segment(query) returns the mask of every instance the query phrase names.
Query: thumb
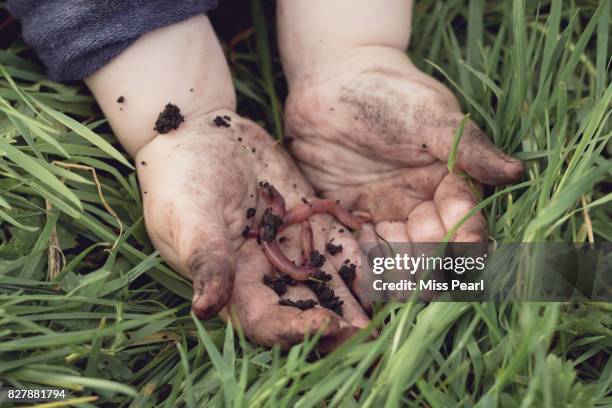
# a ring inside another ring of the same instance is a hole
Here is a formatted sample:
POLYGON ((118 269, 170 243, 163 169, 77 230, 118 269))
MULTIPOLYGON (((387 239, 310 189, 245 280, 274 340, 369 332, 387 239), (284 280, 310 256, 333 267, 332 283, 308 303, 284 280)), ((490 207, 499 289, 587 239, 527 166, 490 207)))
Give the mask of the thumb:
MULTIPOLYGON (((187 234, 187 242, 180 247, 187 249, 181 253, 179 249, 182 264, 192 279, 194 292, 192 302, 192 310, 199 319, 210 319, 220 312, 230 299, 234 283, 235 269, 234 250, 228 237, 226 229, 221 217, 214 219, 203 219, 192 232, 187 234)), ((191 223, 196 224, 192 219, 191 223)))
MULTIPOLYGON (((503 185, 518 180, 524 172, 524 167, 522 162, 505 154, 491 142, 488 138, 472 121, 468 121, 465 125, 456 156, 456 167, 464 171, 477 180, 489 185, 503 185)), ((424 137, 429 137, 430 141, 425 141, 428 151, 442 161, 447 162, 451 152, 454 141, 456 131, 463 117, 460 113, 454 114, 447 122, 450 126, 445 126, 435 129, 433 133, 424 137)))

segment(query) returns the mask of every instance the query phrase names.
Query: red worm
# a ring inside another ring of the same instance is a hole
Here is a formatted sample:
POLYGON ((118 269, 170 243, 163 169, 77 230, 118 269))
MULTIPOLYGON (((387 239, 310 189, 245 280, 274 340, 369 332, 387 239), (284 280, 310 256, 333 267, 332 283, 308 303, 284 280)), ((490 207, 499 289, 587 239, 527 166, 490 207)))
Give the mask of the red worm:
MULTIPOLYGON (((276 239, 269 241, 262 240, 261 242, 263 251, 266 257, 271 264, 280 271, 288 275, 292 278, 299 281, 305 281, 314 270, 310 267, 306 265, 302 266, 298 266, 285 255, 280 248, 276 239)), ((281 194, 269 183, 260 184, 259 194, 272 213, 282 218, 285 214, 285 201, 281 194)), ((258 236, 263 236, 263 227, 259 227, 258 236)))
POLYGON ((300 203, 287 212, 284 217, 283 228, 291 224, 300 222, 307 219, 314 214, 329 213, 333 214, 338 221, 348 227, 354 230, 360 230, 363 222, 358 218, 354 216, 337 202, 329 199, 322 199, 320 200, 314 200, 310 203, 300 203))
MULTIPOLYGON (((292 224, 300 222, 302 226, 301 235, 301 241, 303 253, 304 265, 298 266, 284 254, 275 238, 269 241, 261 240, 262 249, 269 262, 280 271, 299 281, 305 281, 315 270, 308 262, 310 254, 313 250, 313 232, 308 218, 315 214, 330 213, 336 217, 342 224, 354 230, 361 229, 362 221, 343 208, 338 202, 329 199, 315 200, 311 203, 300 203, 287 212, 285 201, 281 194, 269 183, 261 183, 258 194, 273 214, 283 219, 283 223, 280 227, 279 231, 292 224)), ((257 232, 249 231, 245 236, 259 238, 263 236, 264 227, 260 226, 257 232)))
POLYGON ((282 218, 285 214, 286 206, 284 198, 272 184, 266 182, 261 184, 259 190, 258 188, 259 195, 270 209, 271 209, 272 213, 282 218))
POLYGON ((304 265, 308 264, 310 255, 314 250, 313 235, 313 231, 310 223, 307 219, 301 222, 301 235, 302 251, 303 261, 304 265))
POLYGON ((295 280, 299 281, 303 281, 307 280, 310 274, 314 272, 314 269, 308 265, 298 266, 289 259, 285 255, 280 248, 276 240, 270 241, 262 241, 263 252, 270 263, 281 272, 286 274, 295 280))

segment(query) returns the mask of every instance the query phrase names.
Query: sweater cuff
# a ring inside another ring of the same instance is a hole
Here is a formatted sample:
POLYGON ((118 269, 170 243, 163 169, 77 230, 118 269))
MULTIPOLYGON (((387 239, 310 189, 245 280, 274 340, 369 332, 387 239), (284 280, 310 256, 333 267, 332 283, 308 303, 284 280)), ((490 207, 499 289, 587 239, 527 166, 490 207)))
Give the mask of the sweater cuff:
POLYGON ((180 22, 200 14, 204 14, 218 6, 218 0, 71 0, 8 0, 7 5, 10 12, 21 20, 24 40, 33 47, 47 68, 47 74, 51 79, 59 81, 83 79, 103 66, 137 40, 142 35, 160 28, 180 22))

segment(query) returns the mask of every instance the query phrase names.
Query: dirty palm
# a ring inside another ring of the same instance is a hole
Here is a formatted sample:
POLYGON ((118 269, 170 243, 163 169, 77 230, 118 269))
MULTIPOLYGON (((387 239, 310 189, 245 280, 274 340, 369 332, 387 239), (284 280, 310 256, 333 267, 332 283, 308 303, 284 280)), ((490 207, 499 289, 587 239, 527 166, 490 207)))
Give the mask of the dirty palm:
MULTIPOLYGON (((316 8, 279 11, 278 36, 289 92, 282 112, 280 106, 284 87, 273 45, 273 5, 252 2, 253 33, 239 36, 228 51, 240 116, 233 112, 233 99, 217 92, 225 106, 190 105, 189 94, 203 95, 190 79, 174 101, 186 118, 176 130, 155 138, 154 145, 127 147, 138 167, 145 217, 160 219, 148 233, 170 265, 190 278, 187 260, 201 268, 213 253, 221 271, 235 271, 233 296, 212 303, 234 303, 240 330, 217 319, 204 322, 189 317, 191 295, 188 283, 167 269, 147 241, 139 214, 140 196, 131 171, 112 172, 106 161, 114 154, 67 117, 83 120, 94 115, 81 102, 88 98, 68 87, 36 88, 43 75, 16 47, 2 58, 3 78, 14 78, 16 88, 4 81, 2 98, 15 110, 36 109, 40 114, 29 120, 13 115, 8 128, 12 136, 39 123, 73 130, 58 136, 72 160, 96 169, 104 195, 127 230, 109 256, 98 243, 117 239, 117 221, 106 212, 89 173, 71 170, 68 175, 46 167, 53 177, 61 178, 84 209, 77 220, 71 210, 77 206, 64 191, 42 190, 30 167, 6 167, 7 181, 28 182, 3 194, 13 221, 2 249, 10 282, 2 302, 11 332, 1 346, 3 379, 39 384, 58 383, 111 404, 261 405, 364 404, 453 406, 492 401, 507 407, 521 404, 594 406, 609 403, 609 310, 607 305, 571 305, 417 304, 393 305, 366 315, 359 304, 359 243, 378 235, 390 241, 438 241, 482 198, 484 214, 469 218, 451 240, 610 240, 611 225, 605 213, 605 145, 610 135, 605 126, 611 91, 607 79, 609 2, 568 4, 523 2, 491 3, 472 1, 464 3, 416 2, 408 60, 404 54, 408 26, 395 18, 367 18, 386 21, 401 40, 353 47, 322 31, 325 48, 299 33, 301 29, 335 27, 352 13, 333 11, 335 25, 321 23, 316 8), (303 257, 311 228, 313 252, 326 256, 319 277, 328 277, 344 316, 320 306, 316 292, 277 273, 254 237, 244 239, 245 224, 256 228, 267 208, 258 197, 261 181, 269 181, 286 201, 286 212, 326 199, 369 219, 352 234, 333 214, 316 214, 277 233, 281 256, 295 260, 295 266, 321 263, 321 257, 303 257), (326 345, 346 344, 321 359, 311 359, 321 342, 301 341, 304 330, 324 321, 326 329, 339 329, 326 345), (58 284, 43 286, 51 248, 60 247, 68 260, 59 266, 58 284), (474 123, 466 123, 454 166, 447 165, 457 127, 468 111, 474 123), (530 171, 517 185, 523 166, 492 146, 491 142, 528 163, 530 171), (288 355, 253 345, 296 345, 288 355), (378 338, 349 329, 366 325, 370 316, 378 338), (263 129, 286 141, 292 158, 263 129), (342 272, 346 259, 355 266, 355 276, 342 272), (503 187, 485 189, 481 198, 479 182, 503 187), (171 204, 177 217, 170 218, 164 208, 171 204), (47 200, 53 204, 49 213, 40 212, 47 200), (192 242, 210 242, 203 251, 192 242), (230 118, 228 128, 215 118, 230 118), (36 232, 19 228, 40 226, 36 232)), ((121 104, 116 91, 97 97, 110 121, 142 103, 127 87, 121 104)), ((18 137, 13 142, 36 163, 57 159, 55 147, 43 141, 30 144, 18 137)), ((168 101, 165 95, 143 121, 148 130, 168 101)), ((5 148, 4 164, 20 158, 5 148)), ((107 131, 95 123, 92 129, 107 140, 107 131)), ((218 278, 215 284, 227 291, 228 281, 218 278)))

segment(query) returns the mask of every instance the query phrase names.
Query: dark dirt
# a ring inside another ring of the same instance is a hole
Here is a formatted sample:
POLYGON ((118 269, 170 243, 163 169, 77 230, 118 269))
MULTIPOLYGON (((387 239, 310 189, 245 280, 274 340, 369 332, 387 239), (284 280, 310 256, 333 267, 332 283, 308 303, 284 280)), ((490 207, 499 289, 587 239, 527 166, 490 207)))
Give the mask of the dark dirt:
POLYGON ((283 243, 288 241, 288 238, 284 236, 281 236, 278 241, 280 242, 278 243, 283 243))
POLYGON ((344 228, 340 228, 339 231, 339 233, 344 233, 345 232, 344 228))
POLYGON ((305 282, 308 287, 317 295, 320 305, 332 311, 341 316, 343 315, 342 306, 343 302, 335 294, 334 290, 326 284, 332 279, 332 276, 320 270, 318 270, 311 274, 312 279, 305 282))
POLYGON ((256 208, 250 207, 252 208, 248 208, 246 212, 246 218, 249 219, 253 218, 255 216, 256 212, 256 208))
POLYGON ((313 273, 310 275, 314 278, 319 280, 323 282, 329 282, 332 278, 333 277, 329 274, 321 270, 318 270, 313 273))
POLYGON ((119 96, 116 101, 117 103, 121 103, 120 104, 125 102, 125 97, 123 96, 119 96))
POLYGON ((391 103, 388 101, 401 101, 402 99, 396 90, 384 87, 379 91, 382 82, 377 80, 366 84, 357 90, 349 89, 345 89, 339 100, 352 108, 354 115, 360 118, 360 122, 372 133, 377 134, 384 143, 388 145, 395 145, 398 141, 401 134, 403 136, 405 130, 405 124, 400 113, 406 111, 406 108, 397 103, 391 103), (378 88, 376 94, 383 94, 375 97, 370 90, 374 87, 378 88))
POLYGON ((280 296, 287 292, 287 286, 293 286, 297 283, 293 279, 288 276, 275 277, 268 275, 264 275, 263 282, 265 285, 272 289, 280 296))
POLYGON ((299 300, 295 301, 288 299, 280 299, 279 302, 280 305, 287 306, 295 307, 301 310, 305 310, 313 308, 317 303, 317 302, 311 299, 305 300, 299 300))
POLYGON ((246 239, 250 231, 250 226, 246 225, 248 226, 245 226, 242 232, 242 236, 246 239))
POLYGON ((347 259, 342 266, 339 271, 339 274, 343 280, 347 285, 347 286, 351 287, 353 281, 354 281, 356 274, 356 264, 352 263, 347 259))
POLYGON ((143 162, 142 160, 140 164, 143 166, 146 166, 147 164, 147 162, 143 160, 143 162))
POLYGON ((175 105, 168 103, 163 110, 159 115, 155 123, 154 130, 161 134, 165 134, 179 127, 180 123, 184 122, 184 116, 180 114, 180 109, 175 105))
POLYGON ((228 128, 230 127, 229 118, 230 120, 232 119, 227 116, 223 117, 219 116, 216 116, 213 120, 213 124, 218 127, 223 127, 228 128), (227 118, 229 119, 224 119, 227 118))
POLYGON ((343 315, 342 307, 343 301, 338 298, 335 294, 334 290, 330 287, 323 283, 314 280, 306 281, 307 286, 316 294, 319 300, 319 304, 323 307, 328 309, 341 316, 343 315))
POLYGON ((326 260, 325 256, 321 254, 316 250, 314 250, 310 252, 309 257, 309 264, 316 268, 320 268, 325 264, 326 260))
POLYGON ((283 223, 283 219, 277 215, 272 212, 271 208, 267 208, 264 213, 260 224, 263 228, 263 232, 261 238, 262 239, 267 242, 270 242, 276 238, 278 231, 280 227, 283 223))
POLYGON ((344 250, 343 249, 342 245, 336 245, 331 242, 333 241, 327 242, 326 249, 332 256, 342 252, 344 250))

